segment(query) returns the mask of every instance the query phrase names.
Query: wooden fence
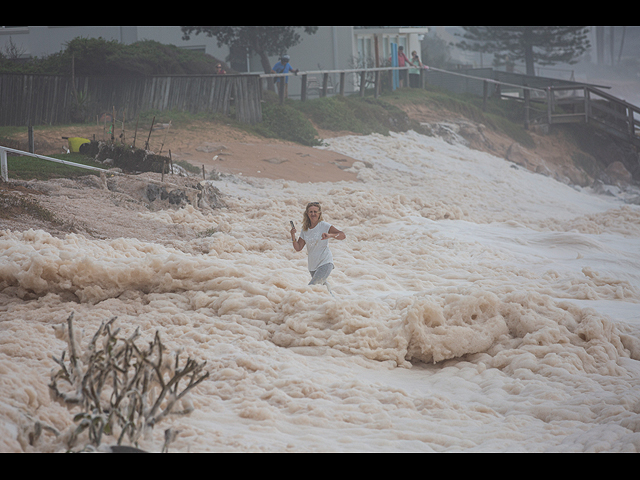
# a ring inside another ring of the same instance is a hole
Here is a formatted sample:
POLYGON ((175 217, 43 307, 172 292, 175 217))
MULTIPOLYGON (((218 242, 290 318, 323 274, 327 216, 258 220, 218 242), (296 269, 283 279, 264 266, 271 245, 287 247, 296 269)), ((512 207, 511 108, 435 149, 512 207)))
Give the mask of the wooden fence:
MULTIPOLYGON (((174 109, 194 113, 211 112, 234 116, 241 123, 256 124, 262 122, 262 80, 280 77, 299 77, 288 80, 301 82, 301 100, 307 100, 312 78, 320 97, 330 94, 343 94, 348 81, 362 97, 371 88, 377 97, 384 85, 392 89, 392 76, 411 67, 385 67, 381 68, 300 72, 296 74, 186 75, 135 77, 78 77, 0 74, 0 125, 14 125, 18 126, 68 123, 80 120, 73 115, 81 112, 83 121, 90 121, 103 114, 117 110, 119 118, 124 113, 130 122, 141 112, 149 110, 165 111, 174 109), (340 79, 337 84, 329 84, 332 76, 340 79)), ((590 85, 541 77, 510 74, 489 69, 463 72, 455 72, 433 68, 420 69, 415 87, 424 88, 426 84, 438 86, 458 93, 470 93, 484 97, 484 106, 490 97, 510 98, 524 102, 525 110, 524 126, 528 127, 531 122, 551 124, 573 121, 583 121, 608 130, 640 146, 640 140, 636 132, 640 110, 590 85), (562 97, 563 92, 584 92, 581 98, 562 97), (573 108, 574 112, 555 112, 557 106, 573 108), (535 106, 540 107, 543 113, 537 117, 533 112, 535 106)))
POLYGON ((259 75, 187 75, 136 77, 79 77, 39 75, 0 74, 0 126, 14 125, 18 126, 69 123, 76 121, 90 121, 115 109, 120 114, 125 113, 128 120, 133 119, 141 112, 149 110, 165 111, 174 109, 193 113, 210 112, 234 116, 241 123, 256 124, 262 121, 261 109, 262 91, 259 75))

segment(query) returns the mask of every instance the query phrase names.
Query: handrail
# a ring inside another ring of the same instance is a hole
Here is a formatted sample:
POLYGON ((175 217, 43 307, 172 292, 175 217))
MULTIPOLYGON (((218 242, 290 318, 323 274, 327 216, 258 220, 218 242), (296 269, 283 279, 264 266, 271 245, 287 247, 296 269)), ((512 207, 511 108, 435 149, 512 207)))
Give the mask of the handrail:
MULTIPOLYGON (((1 179, 8 183, 8 176, 7 153, 8 152, 23 156, 28 156, 71 166, 92 170, 111 175, 118 175, 136 179, 140 179, 138 177, 129 175, 121 172, 99 168, 67 161, 33 153, 23 151, 7 147, 0 145, 0 163, 1 179)), ((171 187, 181 188, 199 193, 200 190, 190 187, 177 185, 169 182, 159 181, 153 179, 145 178, 144 180, 150 183, 173 186, 171 187)))
POLYGON ((592 86, 585 85, 581 87, 575 88, 564 86, 557 86, 549 87, 547 98, 548 109, 547 116, 547 123, 570 123, 581 120, 586 123, 592 123, 619 137, 630 141, 636 145, 640 146, 640 137, 636 131, 636 127, 640 122, 634 116, 640 113, 640 108, 626 101, 592 86), (578 105, 583 104, 585 112, 566 114, 559 114, 553 113, 554 107, 553 93, 561 90, 583 90, 582 100, 578 99, 569 100, 562 103, 578 105), (601 104, 593 97, 600 97, 605 103, 601 104), (622 109, 618 110, 616 106, 622 109))
POLYGON ((458 73, 431 67, 427 67, 427 69, 449 74, 463 77, 472 79, 485 81, 489 83, 497 84, 502 85, 509 86, 526 90, 533 90, 537 91, 546 92, 546 89, 538 87, 533 87, 525 85, 513 84, 492 79, 480 77, 477 77, 465 74, 458 73))
POLYGON ((23 156, 29 156, 40 159, 77 167, 97 171, 108 173, 114 173, 107 170, 96 167, 89 166, 50 157, 6 147, 0 145, 0 165, 1 179, 8 183, 8 175, 7 152, 23 156))
POLYGON ((355 69, 333 70, 302 71, 295 73, 279 73, 269 74, 263 73, 259 74, 260 78, 264 78, 286 76, 298 76, 307 75, 324 74, 347 73, 373 72, 377 71, 400 70, 415 68, 416 67, 393 67, 379 67, 373 68, 355 69))
POLYGON ((77 167, 108 173, 114 173, 107 170, 99 168, 67 161, 33 153, 23 151, 3 146, 0 145, 0 151, 3 151, 17 154, 23 156, 30 156, 44 160, 50 161, 77 167))
MULTIPOLYGON (((290 76, 297 76, 323 74, 359 73, 363 73, 395 70, 408 70, 418 68, 409 66, 401 67, 396 67, 390 66, 388 67, 382 67, 355 69, 335 70, 300 71, 296 73, 289 73, 259 74, 260 78, 268 78, 290 76)), ((421 68, 428 71, 434 71, 462 77, 489 82, 490 83, 530 90, 534 90, 544 92, 548 91, 544 88, 513 84, 509 83, 487 78, 473 76, 427 66, 421 68)))
POLYGON ((636 112, 640 113, 640 107, 631 104, 623 99, 618 98, 612 95, 593 87, 587 87, 587 90, 615 103, 622 105, 636 112))

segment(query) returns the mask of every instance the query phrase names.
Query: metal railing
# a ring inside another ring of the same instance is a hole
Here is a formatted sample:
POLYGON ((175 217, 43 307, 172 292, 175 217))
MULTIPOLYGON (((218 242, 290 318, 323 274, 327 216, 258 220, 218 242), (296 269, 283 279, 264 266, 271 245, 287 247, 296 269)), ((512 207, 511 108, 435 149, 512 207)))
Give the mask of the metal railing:
MULTIPOLYGON (((329 89, 329 75, 339 75, 340 79, 338 83, 339 91, 334 93, 345 95, 345 82, 347 74, 360 76, 359 91, 360 96, 364 96, 367 84, 366 78, 369 73, 373 75, 374 94, 377 98, 381 90, 382 73, 391 74, 396 71, 418 70, 420 75, 420 88, 424 88, 426 83, 426 77, 429 72, 437 72, 462 78, 481 81, 487 86, 491 84, 531 91, 539 91, 546 95, 546 89, 501 81, 489 78, 478 77, 466 74, 425 66, 421 68, 408 66, 402 67, 389 67, 368 68, 337 70, 328 70, 306 71, 295 73, 284 73, 260 74, 260 79, 292 77, 301 77, 301 101, 308 99, 308 78, 313 75, 322 75, 322 86, 320 90, 320 96, 327 96, 329 89)), ((284 92, 280 89, 280 101, 284 101, 284 92)), ((489 89, 485 88, 485 97, 489 89)))
MULTIPOLYGON (((360 75, 359 95, 364 96, 367 84, 366 77, 369 73, 373 74, 374 94, 377 98, 381 90, 380 85, 382 72, 392 73, 394 71, 407 70, 417 68, 415 67, 381 67, 377 68, 348 69, 340 70, 327 70, 307 71, 295 73, 286 73, 260 74, 260 78, 263 79, 296 76, 301 78, 301 100, 304 101, 308 98, 308 78, 312 75, 322 75, 322 86, 320 89, 320 96, 327 96, 329 88, 329 75, 339 75, 340 79, 338 83, 339 90, 338 94, 344 95, 345 91, 346 79, 347 74, 360 75)), ((284 90, 280 88, 279 92, 281 103, 284 99, 284 90)))
POLYGON ((22 156, 28 156, 44 160, 76 167, 107 173, 114 173, 107 170, 96 167, 89 166, 50 157, 6 147, 0 145, 0 169, 2 180, 8 183, 8 167, 7 152, 22 156))
POLYGON ((112 176, 116 175, 134 179, 141 181, 162 185, 166 185, 171 187, 184 189, 191 195, 190 199, 193 206, 197 207, 197 201, 195 201, 201 192, 198 189, 186 186, 181 186, 168 182, 164 182, 164 170, 163 168, 162 181, 158 181, 153 179, 147 178, 142 179, 134 175, 130 175, 114 170, 109 170, 59 159, 33 153, 23 151, 7 147, 0 145, 0 173, 1 179, 5 182, 9 182, 7 153, 12 153, 21 156, 27 156, 75 167, 99 172, 106 175, 107 174, 112 176))

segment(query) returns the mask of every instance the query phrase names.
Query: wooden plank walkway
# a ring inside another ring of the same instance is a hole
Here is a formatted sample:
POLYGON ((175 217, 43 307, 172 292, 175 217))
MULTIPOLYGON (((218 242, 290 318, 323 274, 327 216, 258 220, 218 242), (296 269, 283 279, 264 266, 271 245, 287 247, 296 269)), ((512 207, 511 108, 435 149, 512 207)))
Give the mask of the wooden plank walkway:
POLYGON ((640 137, 638 127, 640 123, 640 108, 595 87, 583 86, 582 88, 570 87, 549 87, 546 100, 547 108, 546 122, 550 125, 555 124, 578 123, 590 124, 634 145, 640 148, 640 137), (562 96, 562 92, 571 91, 571 95, 562 96))

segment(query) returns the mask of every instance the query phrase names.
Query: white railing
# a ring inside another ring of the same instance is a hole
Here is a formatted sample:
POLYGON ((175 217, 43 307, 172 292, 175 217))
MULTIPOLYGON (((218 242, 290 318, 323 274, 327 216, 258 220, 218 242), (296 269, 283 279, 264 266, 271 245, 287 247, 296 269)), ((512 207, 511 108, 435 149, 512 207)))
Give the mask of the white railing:
POLYGON ((162 180, 158 181, 153 179, 147 178, 142 179, 134 175, 130 175, 120 172, 71 162, 46 156, 5 147, 0 145, 0 170, 2 181, 9 182, 8 173, 7 152, 23 156, 28 156, 71 166, 95 171, 111 175, 117 175, 124 176, 138 180, 161 185, 184 189, 190 197, 192 204, 197 208, 197 196, 201 193, 198 189, 186 186, 181 186, 168 182, 164 181, 164 172, 162 175, 162 180))
POLYGON ((23 156, 28 156, 67 165, 92 170, 102 172, 108 172, 107 170, 99 168, 58 159, 37 154, 14 149, 8 147, 0 146, 0 166, 1 176, 4 181, 8 183, 8 173, 7 152, 23 156))

